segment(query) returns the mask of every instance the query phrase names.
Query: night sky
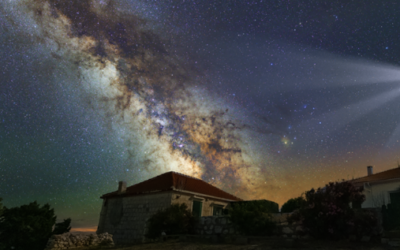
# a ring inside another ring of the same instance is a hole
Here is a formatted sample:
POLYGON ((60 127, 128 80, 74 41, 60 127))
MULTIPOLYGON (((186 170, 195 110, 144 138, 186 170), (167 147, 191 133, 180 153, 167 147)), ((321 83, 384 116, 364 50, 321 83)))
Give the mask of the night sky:
POLYGON ((0 194, 6 207, 18 206, 37 200, 40 204, 49 203, 60 220, 70 217, 75 230, 96 229, 99 217, 102 194, 116 190, 118 181, 124 180, 131 185, 171 170, 197 177, 244 199, 268 199, 281 204, 309 189, 319 187, 331 181, 363 176, 367 174, 366 166, 372 165, 377 172, 396 167, 400 148, 400 32, 400 3, 396 0, 328 0, 195 1, 191 0, 1 0, 0 5, 0 194))

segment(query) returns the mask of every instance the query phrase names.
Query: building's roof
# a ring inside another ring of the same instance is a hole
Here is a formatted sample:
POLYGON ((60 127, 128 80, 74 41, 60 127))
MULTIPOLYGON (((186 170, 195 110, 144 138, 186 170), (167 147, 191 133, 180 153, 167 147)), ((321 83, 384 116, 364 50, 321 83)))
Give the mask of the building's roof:
POLYGON ((387 181, 393 179, 399 179, 400 177, 400 167, 399 167, 392 169, 388 170, 378 173, 363 177, 357 178, 358 179, 350 180, 355 184, 362 184, 367 182, 370 183, 385 181, 387 181))
POLYGON ((122 194, 120 194, 116 191, 102 195, 100 198, 107 198, 125 196, 139 195, 142 194, 160 192, 164 191, 177 190, 187 191, 229 200, 236 201, 241 201, 243 200, 222 190, 217 188, 206 182, 202 180, 179 173, 171 171, 134 185, 127 187, 126 192, 122 194))

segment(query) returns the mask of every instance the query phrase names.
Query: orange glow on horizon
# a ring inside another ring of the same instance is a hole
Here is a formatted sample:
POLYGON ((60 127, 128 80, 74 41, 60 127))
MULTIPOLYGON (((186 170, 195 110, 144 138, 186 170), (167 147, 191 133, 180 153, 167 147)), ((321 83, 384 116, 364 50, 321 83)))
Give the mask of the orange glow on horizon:
POLYGON ((92 227, 76 228, 71 228, 71 231, 69 232, 94 232, 92 233, 96 232, 97 228, 97 225, 96 227, 92 227))

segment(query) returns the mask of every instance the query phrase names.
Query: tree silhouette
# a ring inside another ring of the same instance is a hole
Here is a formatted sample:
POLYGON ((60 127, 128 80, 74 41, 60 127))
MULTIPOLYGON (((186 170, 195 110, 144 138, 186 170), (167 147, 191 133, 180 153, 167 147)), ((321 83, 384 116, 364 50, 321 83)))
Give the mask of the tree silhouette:
POLYGON ((297 209, 301 208, 306 205, 306 200, 301 196, 299 197, 290 199, 282 206, 281 211, 283 213, 290 213, 297 209))
POLYGON ((42 250, 44 249, 49 238, 52 234, 52 229, 57 217, 54 214, 54 210, 50 208, 50 205, 46 204, 40 207, 36 200, 35 202, 19 207, 10 208, 4 207, 2 216, 0 219, 0 249, 2 248, 6 249, 23 250, 27 249, 34 250, 42 250))
POLYGON ((2 199, 0 196, 0 218, 1 218, 3 211, 4 208, 2 203, 2 199))
POLYGON ((64 221, 55 224, 55 228, 53 232, 53 234, 57 234, 55 235, 66 233, 70 231, 71 227, 70 226, 71 220, 69 217, 68 219, 64 219, 64 221))

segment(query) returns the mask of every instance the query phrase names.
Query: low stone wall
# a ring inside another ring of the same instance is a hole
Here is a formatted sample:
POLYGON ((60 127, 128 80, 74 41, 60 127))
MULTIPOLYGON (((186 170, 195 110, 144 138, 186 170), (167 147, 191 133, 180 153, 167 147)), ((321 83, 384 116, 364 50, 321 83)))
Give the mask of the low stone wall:
MULTIPOLYGON (((273 219, 277 225, 277 229, 275 233, 276 235, 281 236, 285 238, 300 239, 310 239, 311 237, 303 232, 303 228, 297 223, 289 224, 287 221, 287 217, 293 213, 282 213, 280 214, 272 214, 273 219)), ((371 236, 382 236, 383 232, 382 221, 382 214, 380 208, 365 208, 362 210, 371 211, 377 217, 378 223, 377 227, 373 230, 372 235, 365 235, 358 239, 355 235, 349 235, 349 240, 360 240, 366 242, 370 241, 371 236)))
MULTIPOLYGON (((235 226, 229 220, 228 216, 210 216, 206 217, 201 217, 196 229, 196 235, 190 235, 182 236, 182 240, 187 240, 206 239, 215 242, 242 243, 248 242, 250 238, 261 238, 264 236, 253 237, 255 236, 245 236, 239 233, 235 226)), ((313 238, 305 233, 301 225, 297 223, 289 224, 287 218, 293 213, 272 213, 272 219, 276 224, 277 226, 272 237, 279 238, 283 238, 286 243, 286 241, 290 242, 298 240, 308 240, 313 238)), ((381 223, 382 221, 379 209, 365 209, 376 213, 378 220, 378 228, 374 231, 374 235, 380 235, 382 231, 381 223)), ((349 240, 360 240, 366 242, 370 240, 371 236, 364 236, 358 239, 353 235, 349 235, 349 240)))
POLYGON ((196 229, 196 233, 200 235, 210 236, 214 235, 218 236, 227 235, 234 235, 239 234, 227 216, 210 216, 206 217, 201 217, 196 229))
MULTIPOLYGON (((214 236, 222 237, 221 236, 241 235, 229 219, 228 216, 209 216, 207 217, 201 217, 196 229, 196 234, 205 236, 203 238, 211 238, 214 236)), ((301 234, 302 229, 299 225, 295 224, 289 225, 287 221, 287 217, 292 213, 276 213, 271 215, 273 220, 277 225, 277 229, 275 231, 275 235, 284 237, 285 238, 304 238, 297 235, 301 234)), ((308 239, 308 236, 303 237, 308 239)))
POLYGON ((287 218, 293 213, 273 213, 271 214, 272 216, 272 220, 275 222, 279 224, 280 223, 287 222, 287 218))
POLYGON ((303 228, 297 223, 289 224, 286 220, 282 220, 280 221, 276 221, 277 227, 275 231, 275 235, 280 236, 284 238, 299 239, 310 239, 310 236, 304 233, 303 228))
POLYGON ((68 249, 82 247, 89 247, 102 245, 103 246, 114 246, 112 235, 107 233, 99 234, 100 235, 94 234, 80 234, 67 233, 60 235, 53 235, 49 240, 45 249, 46 250, 55 250, 68 249))

